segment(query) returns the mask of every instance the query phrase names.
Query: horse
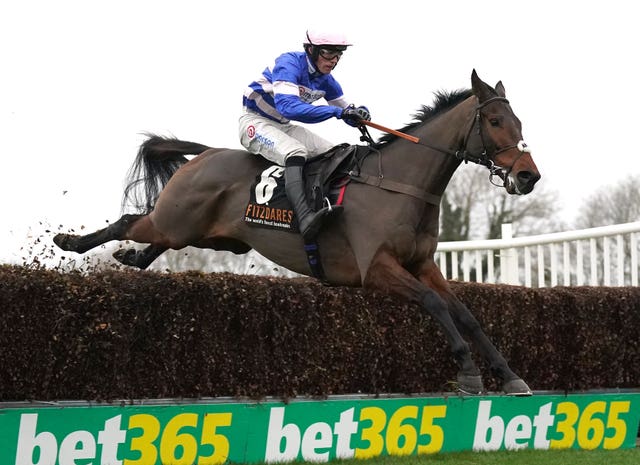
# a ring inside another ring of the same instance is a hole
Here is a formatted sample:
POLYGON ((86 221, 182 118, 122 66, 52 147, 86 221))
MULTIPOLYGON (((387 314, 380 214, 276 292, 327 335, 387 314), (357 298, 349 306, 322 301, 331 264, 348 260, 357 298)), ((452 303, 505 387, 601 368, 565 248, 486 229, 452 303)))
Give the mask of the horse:
MULTIPOLYGON (((462 394, 477 395, 485 392, 481 373, 472 358, 469 340, 487 361, 493 375, 500 379, 504 394, 519 396, 532 395, 531 389, 509 366, 506 360, 490 340, 473 314, 456 296, 434 260, 439 234, 439 201, 456 169, 465 161, 487 166, 490 180, 514 195, 528 195, 541 176, 523 139, 521 122, 512 110, 501 81, 493 87, 481 80, 474 69, 471 75, 471 88, 436 92, 433 106, 422 105, 414 120, 401 130, 381 136, 371 147, 374 154, 364 158, 344 193, 342 214, 325 225, 317 239, 326 282, 333 286, 362 287, 393 295, 419 305, 437 322, 445 335, 457 365, 457 388, 462 394)), ((151 135, 141 146, 130 173, 130 182, 124 192, 127 199, 136 185, 145 187, 140 213, 126 214, 104 229, 86 235, 56 234, 53 242, 64 250, 82 253, 111 240, 150 244, 142 250, 131 248, 117 250, 113 256, 123 264, 144 269, 165 251, 192 246, 243 254, 252 249, 281 266, 300 274, 311 276, 312 270, 301 234, 251 226, 243 218, 255 176, 271 166, 267 160, 243 150, 211 147, 174 138, 151 135)))

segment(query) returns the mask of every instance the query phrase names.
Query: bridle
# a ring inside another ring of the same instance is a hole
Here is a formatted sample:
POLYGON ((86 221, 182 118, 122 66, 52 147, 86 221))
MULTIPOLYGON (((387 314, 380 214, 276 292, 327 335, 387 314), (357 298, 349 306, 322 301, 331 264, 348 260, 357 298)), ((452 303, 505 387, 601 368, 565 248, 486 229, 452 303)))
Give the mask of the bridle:
MULTIPOLYGON (((484 166, 489 170, 490 174, 489 179, 491 183, 499 187, 505 187, 494 182, 492 177, 497 176, 502 179, 503 183, 506 183, 507 178, 518 160, 523 154, 531 152, 526 143, 522 139, 515 144, 500 148, 493 152, 493 157, 490 158, 482 128, 482 121, 483 115, 481 111, 485 106, 495 102, 503 102, 508 104, 510 102, 505 97, 495 96, 479 104, 475 108, 475 115, 464 138, 460 149, 454 150, 440 147, 424 142, 417 138, 412 138, 413 143, 453 156, 457 159, 466 163, 470 162, 484 166), (505 168, 495 163, 492 158, 501 153, 515 148, 519 151, 519 155, 509 168, 505 168), (473 132, 474 127, 482 145, 482 150, 480 154, 471 153, 467 148, 473 132)), ((374 143, 365 126, 359 126, 363 135, 360 139, 367 142, 373 147, 374 143)), ((412 137, 397 131, 393 131, 396 135, 408 137, 412 137)))
POLYGON ((493 97, 477 105, 475 109, 475 115, 462 144, 462 149, 454 152, 447 150, 446 153, 452 154, 458 159, 466 163, 470 162, 487 167, 490 173, 490 182, 495 185, 500 186, 493 181, 493 176, 498 176, 505 182, 517 161, 525 152, 530 153, 530 150, 525 142, 521 140, 514 144, 494 150, 493 159, 499 154, 515 148, 519 151, 519 155, 509 168, 505 168, 497 164, 489 157, 487 147, 483 133, 481 124, 483 115, 481 111, 485 106, 495 102, 503 102, 509 104, 508 98, 499 97, 493 97), (478 155, 470 153, 467 148, 469 140, 475 127, 482 145, 482 152, 478 155))
POLYGON ((510 103, 505 97, 495 96, 475 106, 475 114, 459 150, 454 150, 440 147, 427 143, 416 137, 369 122, 363 123, 358 126, 362 134, 361 140, 368 143, 372 151, 378 153, 378 176, 373 176, 361 173, 359 164, 357 170, 350 170, 349 177, 354 181, 372 185, 380 188, 413 196, 426 202, 438 206, 440 202, 440 196, 426 192, 414 186, 400 182, 386 179, 382 173, 381 152, 375 148, 375 144, 366 127, 368 125, 384 130, 411 142, 454 157, 466 163, 470 162, 484 166, 490 171, 489 178, 490 183, 498 187, 506 187, 510 181, 508 176, 519 159, 525 152, 530 153, 528 146, 522 139, 515 144, 499 148, 493 151, 493 157, 490 157, 481 124, 483 115, 481 111, 484 107, 494 102, 501 102, 510 103), (496 164, 492 159, 500 153, 517 148, 519 154, 510 167, 506 168, 496 164), (471 153, 467 148, 473 132, 475 127, 482 144, 482 150, 480 154, 471 153), (494 176, 498 176, 503 181, 502 185, 493 181, 494 176))

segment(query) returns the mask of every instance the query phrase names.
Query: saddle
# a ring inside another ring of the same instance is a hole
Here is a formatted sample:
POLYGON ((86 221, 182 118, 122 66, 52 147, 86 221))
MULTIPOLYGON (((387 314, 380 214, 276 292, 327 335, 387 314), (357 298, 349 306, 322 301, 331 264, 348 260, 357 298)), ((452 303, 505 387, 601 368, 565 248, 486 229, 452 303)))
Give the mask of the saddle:
POLYGON ((328 202, 332 204, 341 204, 345 187, 351 180, 350 172, 359 171, 359 167, 366 156, 371 152, 370 147, 358 145, 341 144, 326 152, 316 156, 307 161, 304 168, 305 184, 308 199, 310 199, 312 208, 317 211, 328 202))
MULTIPOLYGON (((345 143, 334 147, 328 151, 308 159, 303 170, 307 197, 313 210, 317 211, 328 203, 332 205, 341 205, 346 186, 352 179, 350 173, 359 171, 359 167, 371 150, 368 146, 350 145, 345 143)), ((245 210, 244 220, 251 226, 275 229, 298 233, 298 224, 291 205, 286 195, 284 184, 284 168, 278 165, 271 165, 259 173, 251 187, 250 199, 245 210)))

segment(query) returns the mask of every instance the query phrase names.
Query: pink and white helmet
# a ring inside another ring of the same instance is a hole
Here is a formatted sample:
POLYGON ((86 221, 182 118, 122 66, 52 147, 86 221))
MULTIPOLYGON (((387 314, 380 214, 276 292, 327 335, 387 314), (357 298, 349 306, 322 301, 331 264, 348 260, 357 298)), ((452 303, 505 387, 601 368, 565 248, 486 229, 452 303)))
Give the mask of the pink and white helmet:
POLYGON ((326 46, 330 47, 339 48, 343 50, 352 45, 343 33, 339 32, 333 32, 308 29, 306 35, 304 45, 326 46))

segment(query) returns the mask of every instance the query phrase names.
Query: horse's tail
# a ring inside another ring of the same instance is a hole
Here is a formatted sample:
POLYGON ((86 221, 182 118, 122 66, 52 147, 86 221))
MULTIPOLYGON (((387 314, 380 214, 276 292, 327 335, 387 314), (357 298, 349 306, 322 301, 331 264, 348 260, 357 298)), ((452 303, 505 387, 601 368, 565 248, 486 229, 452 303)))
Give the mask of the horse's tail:
POLYGON ((189 160, 184 155, 198 155, 211 147, 205 145, 152 134, 146 134, 148 138, 141 145, 133 164, 130 169, 127 178, 127 184, 124 191, 122 206, 123 210, 130 205, 140 212, 147 214, 151 212, 160 193, 169 180, 178 169, 189 160))

